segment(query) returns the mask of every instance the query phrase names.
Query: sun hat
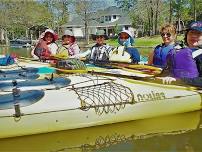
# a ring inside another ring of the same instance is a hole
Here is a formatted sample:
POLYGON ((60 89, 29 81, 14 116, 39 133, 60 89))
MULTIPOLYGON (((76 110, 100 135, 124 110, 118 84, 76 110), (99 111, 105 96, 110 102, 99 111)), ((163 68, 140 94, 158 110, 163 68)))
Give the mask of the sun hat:
POLYGON ((108 39, 108 36, 106 35, 104 30, 96 30, 98 31, 94 34, 92 34, 92 39, 95 40, 96 40, 96 37, 99 36, 104 36, 105 40, 108 39))
POLYGON ((122 33, 127 33, 132 39, 133 37, 133 33, 132 35, 131 31, 127 30, 125 30, 121 31, 118 35, 120 35, 122 33))
POLYGON ((192 22, 189 26, 187 30, 195 30, 201 32, 202 32, 202 21, 196 21, 192 22))
POLYGON ((65 30, 63 34, 63 36, 68 36, 66 35, 70 36, 74 36, 73 32, 69 30, 65 30))
POLYGON ((47 33, 51 33, 53 36, 53 41, 59 40, 58 39, 58 35, 51 29, 46 29, 44 33, 44 35, 43 39, 47 33))
POLYGON ((133 44, 134 42, 133 33, 132 35, 131 31, 127 30, 125 30, 121 31, 118 35, 119 37, 121 33, 127 33, 129 35, 130 39, 130 43, 133 44))

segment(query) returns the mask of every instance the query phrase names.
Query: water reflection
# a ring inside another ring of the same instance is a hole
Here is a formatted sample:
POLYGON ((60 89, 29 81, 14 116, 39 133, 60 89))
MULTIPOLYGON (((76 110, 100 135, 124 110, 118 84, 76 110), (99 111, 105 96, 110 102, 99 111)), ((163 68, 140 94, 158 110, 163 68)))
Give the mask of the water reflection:
POLYGON ((118 151, 130 152, 139 151, 144 152, 156 151, 182 152, 195 152, 202 151, 202 147, 200 142, 200 138, 202 137, 201 111, 194 112, 161 117, 149 119, 134 121, 127 122, 88 128, 65 131, 55 132, 51 133, 20 137, 4 139, 0 139, 0 151, 34 151, 69 152, 120 152, 118 151))
POLYGON ((0 54, 7 54, 14 53, 18 56, 29 57, 31 57, 31 48, 30 47, 26 48, 19 48, 5 47, 0 47, 0 54))

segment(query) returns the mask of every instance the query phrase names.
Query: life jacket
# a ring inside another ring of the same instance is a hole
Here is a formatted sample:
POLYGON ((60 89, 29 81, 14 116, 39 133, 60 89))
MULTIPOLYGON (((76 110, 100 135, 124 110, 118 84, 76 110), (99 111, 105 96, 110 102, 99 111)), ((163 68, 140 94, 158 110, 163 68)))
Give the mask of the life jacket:
POLYGON ((138 63, 140 60, 140 55, 137 49, 132 47, 130 47, 120 46, 116 48, 111 52, 109 60, 111 61, 122 62, 133 63, 131 62, 135 63, 138 63))
POLYGON ((199 76, 202 77, 202 49, 197 49, 195 50, 191 50, 193 51, 192 54, 192 55, 196 62, 198 71, 199 72, 199 76))
POLYGON ((64 46, 62 46, 58 49, 58 53, 55 55, 59 57, 68 59, 69 57, 68 48, 67 47, 63 45, 64 46))
POLYGON ((169 51, 174 48, 174 45, 169 45, 167 46, 163 44, 156 46, 154 50, 153 63, 154 66, 163 67, 167 66, 166 65, 166 58, 168 54, 169 51))
POLYGON ((42 60, 50 58, 51 52, 49 50, 47 45, 44 40, 41 39, 37 45, 34 50, 34 54, 40 58, 38 59, 42 59, 42 60))
POLYGON ((4 66, 11 65, 15 63, 15 61, 13 57, 9 55, 5 55, 5 56, 0 57, 0 66, 4 66))
POLYGON ((186 48, 176 49, 175 48, 170 51, 169 52, 167 56, 167 61, 168 67, 170 67, 171 72, 171 76, 175 77, 176 78, 194 78, 199 76, 196 63, 192 56, 192 50, 190 48, 186 48))
POLYGON ((91 61, 96 62, 103 61, 101 62, 109 61, 109 54, 112 49, 110 46, 106 45, 102 45, 100 46, 96 44, 96 45, 92 47, 91 51, 90 58, 91 61))

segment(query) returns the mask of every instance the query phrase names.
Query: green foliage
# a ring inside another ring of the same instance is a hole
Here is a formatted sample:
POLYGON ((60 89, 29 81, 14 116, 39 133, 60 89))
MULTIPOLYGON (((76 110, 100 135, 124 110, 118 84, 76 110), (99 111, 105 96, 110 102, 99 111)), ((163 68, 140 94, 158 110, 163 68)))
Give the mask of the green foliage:
POLYGON ((55 28, 67 22, 68 16, 68 4, 71 3, 71 0, 17 0, 19 1, 11 0, 1 0, 0 3, 0 28, 3 28, 8 31, 9 34, 8 37, 15 35, 15 37, 19 37, 23 35, 25 36, 26 30, 33 26, 42 25, 52 28, 55 28))
POLYGON ((122 10, 128 11, 132 9, 135 5, 137 2, 137 0, 115 0, 116 3, 118 7, 124 9, 122 10))

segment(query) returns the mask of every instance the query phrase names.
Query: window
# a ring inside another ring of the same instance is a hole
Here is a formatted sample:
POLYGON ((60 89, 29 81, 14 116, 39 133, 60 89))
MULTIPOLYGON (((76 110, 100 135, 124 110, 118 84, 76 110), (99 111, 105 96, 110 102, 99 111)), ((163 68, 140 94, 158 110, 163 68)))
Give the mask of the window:
POLYGON ((109 16, 109 21, 111 21, 111 16, 109 16))
POLYGON ((105 16, 105 21, 111 21, 111 16, 105 16))
POLYGON ((105 16, 105 21, 108 21, 108 16, 105 16))
POLYGON ((113 15, 113 19, 116 19, 116 15, 113 15))
POLYGON ((104 23, 104 17, 103 15, 100 19, 100 23, 104 23))

